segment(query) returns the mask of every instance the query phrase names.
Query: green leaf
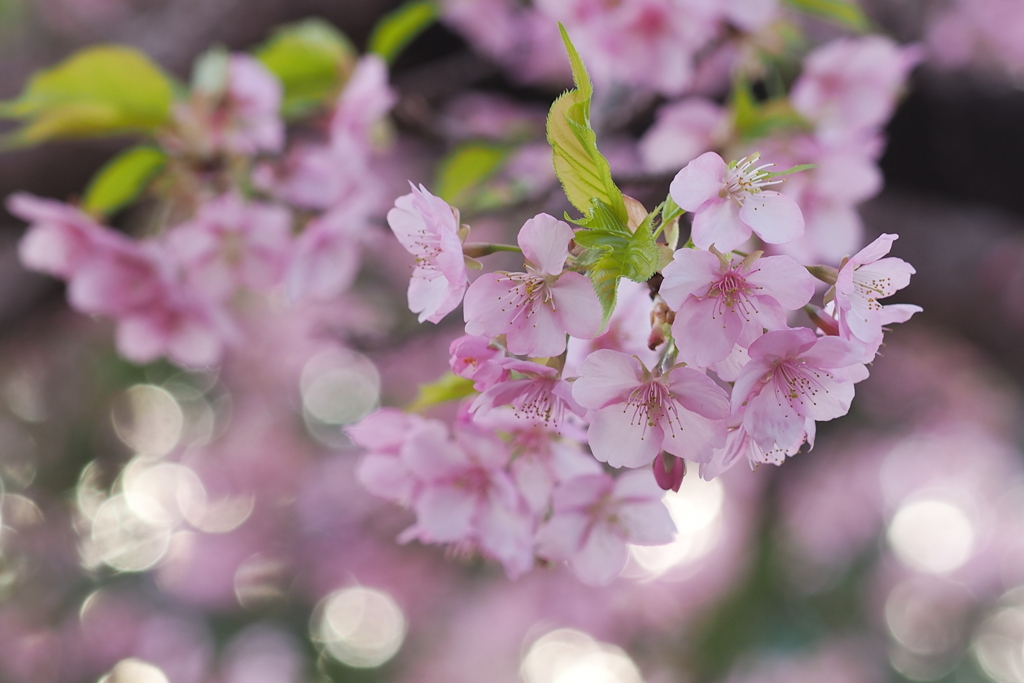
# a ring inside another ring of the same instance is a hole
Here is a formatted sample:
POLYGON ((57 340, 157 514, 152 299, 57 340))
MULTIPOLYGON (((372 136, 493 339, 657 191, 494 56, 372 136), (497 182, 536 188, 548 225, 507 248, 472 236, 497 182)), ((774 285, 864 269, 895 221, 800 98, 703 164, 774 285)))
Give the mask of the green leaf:
POLYGON ((356 53, 350 42, 336 29, 325 21, 317 19, 309 19, 304 21, 279 27, 264 45, 255 51, 255 55, 282 83, 284 91, 282 106, 283 115, 290 118, 302 115, 332 99, 340 92, 354 65, 356 53))
POLYGON ((870 21, 858 6, 845 0, 785 0, 791 7, 810 15, 815 16, 848 29, 860 32, 870 31, 870 21))
POLYGON ((16 100, 0 103, 0 117, 26 120, 23 127, 5 137, 2 143, 6 146, 30 145, 53 139, 97 136, 122 133, 151 132, 164 124, 170 116, 174 86, 169 77, 143 54, 131 48, 114 45, 99 45, 79 51, 58 65, 34 74, 23 92, 16 100))
POLYGON ((383 17, 372 30, 368 43, 368 51, 378 54, 391 64, 407 45, 434 22, 438 15, 438 6, 431 0, 411 0, 383 17))
POLYGON ((804 128, 808 124, 792 107, 787 98, 783 97, 760 102, 756 98, 750 85, 744 78, 740 77, 734 83, 730 99, 733 116, 734 128, 738 136, 745 141, 760 139, 781 131, 804 128))
POLYGON ((431 407, 442 403, 467 397, 475 393, 473 386, 473 381, 449 372, 432 383, 421 385, 417 397, 407 409, 410 412, 421 412, 431 407))
POLYGON ((597 149, 596 136, 590 124, 590 107, 593 88, 585 68, 565 29, 559 26, 569 59, 576 88, 565 93, 554 101, 547 117, 547 139, 552 148, 554 168, 570 203, 584 215, 589 215, 593 199, 605 204, 623 224, 628 220, 621 192, 612 179, 608 162, 597 149))
POLYGON ((646 282, 657 270, 661 256, 652 231, 652 218, 650 214, 633 233, 617 219, 610 207, 595 199, 587 229, 578 231, 574 236, 575 243, 584 248, 584 252, 577 261, 577 265, 585 268, 601 304, 606 322, 615 308, 617 286, 620 278, 625 277, 638 282, 646 282))
POLYGON ((93 178, 86 190, 83 200, 83 208, 91 214, 103 216, 110 215, 134 200, 166 165, 167 157, 165 153, 157 148, 149 146, 135 146, 116 156, 101 168, 93 178))
POLYGON ((438 168, 437 177, 434 186, 438 195, 448 203, 457 206, 468 206, 474 203, 473 196, 486 180, 494 175, 503 165, 509 154, 509 149, 503 145, 471 142, 458 147, 442 160, 438 168))

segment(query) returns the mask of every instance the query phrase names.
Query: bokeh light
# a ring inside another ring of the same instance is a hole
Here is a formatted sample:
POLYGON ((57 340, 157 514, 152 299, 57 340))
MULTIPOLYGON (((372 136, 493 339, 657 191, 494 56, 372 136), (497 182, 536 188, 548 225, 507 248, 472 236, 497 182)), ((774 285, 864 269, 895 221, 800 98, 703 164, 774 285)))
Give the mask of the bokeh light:
POLYGON ((134 658, 129 658, 118 662, 109 673, 100 679, 98 683, 170 683, 167 677, 162 670, 150 663, 134 658))
POLYGON ((628 655, 619 647, 597 641, 588 634, 574 629, 558 629, 545 634, 531 644, 522 662, 521 673, 526 683, 642 683, 643 679, 636 665, 628 655))
POLYGON ((318 614, 314 617, 313 634, 331 656, 343 663, 353 667, 366 668, 377 667, 391 659, 398 651, 404 641, 406 630, 406 620, 402 611, 391 595, 379 590, 358 586, 354 586, 336 591, 324 599, 318 608, 318 614))
POLYGON ((970 559, 975 541, 975 531, 970 518, 960 507, 948 501, 930 498, 910 501, 899 508, 889 526, 887 536, 890 544, 900 559, 910 567, 926 572, 945 573, 958 569, 970 559))
POLYGON ((172 394, 163 388, 149 384, 132 386, 115 401, 112 411, 112 419, 116 432, 121 440, 137 453, 151 457, 160 457, 170 452, 178 444, 184 425, 184 416, 181 408, 172 394))

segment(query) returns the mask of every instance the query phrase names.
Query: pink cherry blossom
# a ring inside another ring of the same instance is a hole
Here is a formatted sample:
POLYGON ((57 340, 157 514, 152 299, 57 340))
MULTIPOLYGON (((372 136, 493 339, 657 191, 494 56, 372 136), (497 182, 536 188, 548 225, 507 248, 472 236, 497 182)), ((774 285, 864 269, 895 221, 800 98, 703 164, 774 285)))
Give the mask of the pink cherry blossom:
POLYGON ((279 152, 284 146, 284 125, 279 114, 282 96, 282 88, 278 79, 258 60, 248 55, 236 54, 231 56, 228 66, 227 101, 226 106, 229 113, 228 123, 222 131, 224 149, 241 154, 254 154, 258 152, 279 152))
POLYGON ((657 377, 633 356, 610 350, 597 350, 580 365, 580 376, 573 385, 573 397, 589 410, 588 440, 595 458, 614 467, 640 467, 649 463, 663 450, 680 457, 699 462, 708 461, 714 448, 725 443, 725 419, 728 414, 728 399, 724 390, 703 373, 691 368, 678 366, 657 377))
POLYGON ((8 198, 7 207, 11 213, 29 222, 29 227, 19 244, 19 257, 25 267, 66 279, 70 278, 84 265, 90 262, 97 254, 129 245, 131 241, 122 234, 101 225, 92 218, 74 207, 57 201, 36 197, 27 193, 17 193, 8 198))
POLYGON ((709 481, 724 473, 745 457, 751 468, 754 469, 760 464, 782 465, 786 458, 799 452, 804 444, 808 444, 809 448, 813 448, 816 429, 814 420, 807 418, 805 421, 804 430, 795 442, 786 446, 775 444, 772 448, 764 449, 750 436, 742 425, 729 430, 725 447, 716 450, 712 459, 700 465, 700 477, 709 481))
POLYGON ((387 64, 378 55, 366 55, 359 60, 342 93, 339 97, 330 124, 330 144, 339 153, 351 161, 355 167, 363 166, 372 155, 374 128, 384 117, 396 101, 396 94, 388 86, 387 64))
POLYGON ((465 335, 454 340, 449 347, 450 358, 449 362, 453 372, 460 376, 474 381, 474 388, 478 391, 483 391, 496 383, 505 379, 509 373, 508 367, 501 362, 505 357, 504 351, 492 344, 490 338, 465 335))
POLYGON ((552 561, 567 561, 571 569, 582 582, 593 585, 606 585, 615 579, 625 566, 628 556, 628 544, 645 545, 658 545, 670 542, 675 532, 675 526, 667 509, 661 501, 663 493, 646 471, 630 471, 615 479, 604 473, 574 478, 554 491, 551 519, 538 531, 538 552, 552 561))
POLYGON ((412 186, 412 192, 397 199, 394 207, 386 214, 389 225, 403 247, 417 259, 408 290, 409 308, 419 314, 419 322, 426 320, 437 323, 458 306, 462 300, 468 281, 467 271, 463 254, 458 211, 439 198, 431 194, 423 187, 412 186))
POLYGON ((365 207, 355 202, 342 204, 309 222, 295 241, 293 255, 286 275, 289 297, 293 300, 307 298, 324 301, 337 297, 349 287, 355 279, 359 269, 364 231, 369 222, 365 207))
POLYGON ((360 483, 373 494, 402 505, 410 505, 417 486, 417 480, 400 456, 402 447, 411 431, 423 423, 424 418, 392 408, 383 408, 365 417, 358 423, 347 428, 345 432, 354 443, 367 451, 360 463, 357 473, 360 483))
POLYGON ((510 405, 514 408, 516 417, 524 420, 544 422, 557 430, 572 413, 582 417, 585 411, 573 397, 571 384, 560 378, 556 368, 507 357, 498 363, 502 369, 515 373, 520 377, 504 378, 492 384, 475 399, 470 410, 474 413, 485 413, 499 406, 510 405))
POLYGON ((190 284, 212 299, 225 301, 241 287, 258 292, 267 292, 280 282, 291 255, 291 216, 285 208, 259 202, 245 202, 237 193, 228 193, 202 205, 193 219, 170 230, 166 237, 167 245, 184 271, 190 284))
POLYGON ((884 325, 906 321, 915 313, 923 310, 918 306, 902 304, 882 305, 878 300, 890 296, 907 285, 915 269, 902 259, 892 257, 884 258, 899 235, 883 234, 843 264, 838 273, 833 295, 840 336, 864 349, 864 360, 873 358, 882 341, 884 325))
POLYGON ((509 459, 508 448, 495 437, 465 424, 456 424, 456 439, 452 439, 443 423, 431 419, 412 429, 402 446, 402 459, 419 483, 411 505, 417 516, 416 524, 401 534, 404 540, 418 539, 430 543, 472 543, 501 562, 510 576, 518 576, 533 564, 533 516, 505 469, 509 459))
POLYGON ((735 415, 744 407, 742 426, 762 450, 771 451, 779 444, 795 444, 806 430, 806 420, 827 421, 846 414, 854 395, 854 385, 869 375, 858 350, 847 341, 834 337, 819 338, 808 328, 769 331, 752 344, 748 350, 751 359, 736 381, 732 392, 732 407, 735 415))
POLYGON ((760 155, 755 154, 728 165, 717 153, 707 152, 693 160, 676 175, 670 186, 670 195, 682 209, 694 213, 691 238, 696 246, 706 250, 714 244, 720 251, 728 252, 743 244, 754 231, 766 243, 779 244, 794 240, 803 233, 804 223, 799 207, 792 199, 775 191, 763 189, 782 181, 771 177, 765 169, 773 165, 767 164, 755 167, 760 155))
POLYGON ((682 360, 702 367, 727 358, 736 343, 747 348, 765 330, 783 329, 787 326, 785 311, 799 309, 810 301, 815 289, 815 280, 806 269, 787 256, 761 257, 760 251, 740 260, 722 254, 712 247, 712 252, 689 249, 676 250, 673 260, 663 270, 664 280, 659 291, 666 303, 677 312, 672 329, 682 360))
POLYGON ((525 273, 496 272, 484 274, 472 284, 466 294, 465 307, 466 331, 470 335, 506 336, 508 350, 513 354, 537 356, 556 356, 566 349, 566 333, 578 338, 589 339, 599 334, 602 323, 602 309, 590 282, 583 274, 563 270, 573 232, 569 225, 547 214, 540 214, 524 223, 517 239, 527 261, 525 273))
POLYGON ((639 143, 639 150, 645 169, 657 173, 669 172, 682 167, 703 153, 720 146, 727 137, 730 124, 726 110, 712 101, 700 98, 689 98, 666 104, 658 110, 654 125, 644 134, 639 143))
POLYGON ((809 54, 804 63, 804 71, 794 84, 790 97, 793 107, 816 126, 819 135, 831 139, 841 139, 866 128, 879 128, 891 116, 899 92, 909 72, 920 60, 920 50, 916 48, 901 48, 888 38, 874 35, 855 38, 843 38, 818 48, 809 54))

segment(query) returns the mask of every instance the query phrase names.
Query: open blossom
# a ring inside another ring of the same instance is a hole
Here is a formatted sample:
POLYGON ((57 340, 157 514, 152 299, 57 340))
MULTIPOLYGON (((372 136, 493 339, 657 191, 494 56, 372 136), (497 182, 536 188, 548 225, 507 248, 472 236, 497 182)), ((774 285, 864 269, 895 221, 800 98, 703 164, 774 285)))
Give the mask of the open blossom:
POLYGON ((864 360, 873 358, 882 341, 884 325, 906 321, 915 313, 922 310, 919 306, 904 304, 882 305, 878 300, 890 296, 907 285, 915 269, 902 259, 891 257, 883 258, 899 235, 883 234, 843 264, 839 271, 833 292, 835 312, 841 337, 850 341, 864 349, 864 360))
POLYGON ((573 397, 571 385, 561 378, 555 368, 513 358, 497 360, 496 365, 509 372, 514 372, 521 377, 514 378, 506 377, 492 384, 475 399, 471 407, 471 412, 484 413, 499 406, 510 405, 514 408, 516 417, 530 421, 539 421, 558 429, 571 413, 582 417, 585 411, 573 397))
POLYGON ((720 475, 745 458, 752 470, 761 464, 781 465, 787 457, 795 455, 805 443, 812 449, 816 432, 814 419, 806 418, 804 429, 795 442, 785 445, 776 444, 770 448, 762 448, 749 434, 742 425, 730 430, 724 447, 716 450, 711 460, 701 464, 699 473, 701 478, 709 481, 720 475))
POLYGON ((566 349, 566 333, 582 339, 594 338, 600 331, 602 323, 602 309, 590 282, 583 274, 563 270, 573 232, 569 225, 547 214, 539 214, 525 223, 518 236, 519 245, 527 261, 525 273, 496 272, 484 274, 472 284, 466 294, 465 307, 466 330, 467 334, 491 336, 506 335, 507 347, 512 354, 538 356, 556 356, 566 349))
POLYGON ((260 202, 247 202, 237 193, 228 193, 202 205, 193 219, 170 230, 166 235, 166 243, 191 284, 213 300, 226 300, 239 288, 260 292, 267 292, 281 281, 291 256, 291 216, 285 208, 260 202))
POLYGON ((504 351, 492 345, 490 338, 464 335, 452 341, 449 347, 449 363, 453 372, 457 375, 474 381, 474 388, 479 392, 508 377, 509 369, 500 362, 505 358, 504 351))
POLYGON ((553 561, 565 561, 582 582, 593 585, 605 585, 615 579, 625 566, 628 556, 628 544, 645 545, 658 545, 671 542, 676 528, 662 500, 663 492, 646 471, 630 471, 615 479, 604 473, 583 476, 572 479, 555 490, 551 518, 538 533, 538 550, 541 555, 553 561))
POLYGON ((769 175, 766 169, 773 164, 755 166, 760 156, 755 154, 728 165, 717 153, 707 152, 693 160, 676 175, 670 186, 670 195, 681 208, 693 213, 692 233, 691 237, 695 245, 705 250, 714 244, 721 252, 728 252, 743 244, 754 231, 765 243, 780 244, 798 238, 804 231, 804 221, 798 205, 790 198, 775 191, 763 189, 781 182, 769 175))
POLYGON ((787 325, 785 311, 798 309, 808 303, 814 293, 815 280, 806 269, 787 256, 761 257, 760 251, 738 261, 712 248, 711 252, 683 248, 675 252, 674 259, 663 270, 664 280, 659 291, 666 303, 677 312, 672 329, 682 360, 703 367, 724 359, 731 353, 735 344, 747 347, 766 330, 784 329, 787 325))
POLYGON ((749 347, 750 361, 735 382, 732 395, 732 407, 735 415, 743 408, 742 426, 762 450, 771 451, 779 444, 795 444, 806 430, 806 420, 827 421, 846 414, 854 395, 854 385, 869 375, 858 350, 847 341, 834 337, 818 337, 808 327, 767 332, 749 347))
POLYGON ((439 198, 431 194, 423 187, 412 186, 412 192, 397 199, 394 207, 386 214, 389 225, 401 244, 416 260, 408 291, 409 308, 419 315, 419 322, 426 320, 437 323, 458 306, 462 300, 468 281, 467 273, 463 252, 458 211, 439 198))
POLYGON ((456 423, 455 439, 451 438, 445 425, 433 419, 412 427, 401 447, 401 459, 417 482, 411 505, 417 516, 416 524, 402 533, 405 540, 417 539, 430 543, 470 543, 499 560, 511 576, 517 576, 532 566, 534 517, 506 470, 509 458, 508 449, 500 440, 465 423, 456 423))
POLYGON ((640 467, 649 463, 663 450, 688 460, 703 462, 711 458, 712 450, 725 443, 725 421, 729 411, 726 392, 706 375, 692 368, 676 367, 657 377, 633 356, 610 350, 597 350, 580 365, 580 376, 573 385, 573 397, 589 410, 588 442, 596 458, 614 467, 640 467))

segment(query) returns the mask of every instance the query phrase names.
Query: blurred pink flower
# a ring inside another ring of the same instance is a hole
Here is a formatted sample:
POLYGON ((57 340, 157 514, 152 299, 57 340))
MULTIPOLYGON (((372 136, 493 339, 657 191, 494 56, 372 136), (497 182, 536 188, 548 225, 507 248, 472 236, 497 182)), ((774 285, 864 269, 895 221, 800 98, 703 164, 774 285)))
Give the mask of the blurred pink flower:
POLYGON ((698 98, 689 98, 675 102, 667 103, 658 109, 654 125, 644 133, 639 142, 639 151, 645 168, 653 173, 674 172, 702 154, 718 147, 726 141, 730 124, 727 112, 723 107, 709 100, 698 98))
POLYGON ((630 471, 615 479, 604 473, 577 477, 557 488, 554 493, 551 517, 538 533, 538 552, 552 561, 567 561, 574 574, 585 584, 606 585, 615 579, 625 566, 628 555, 627 544, 658 545, 671 542, 676 528, 662 500, 663 493, 647 471, 630 471))

